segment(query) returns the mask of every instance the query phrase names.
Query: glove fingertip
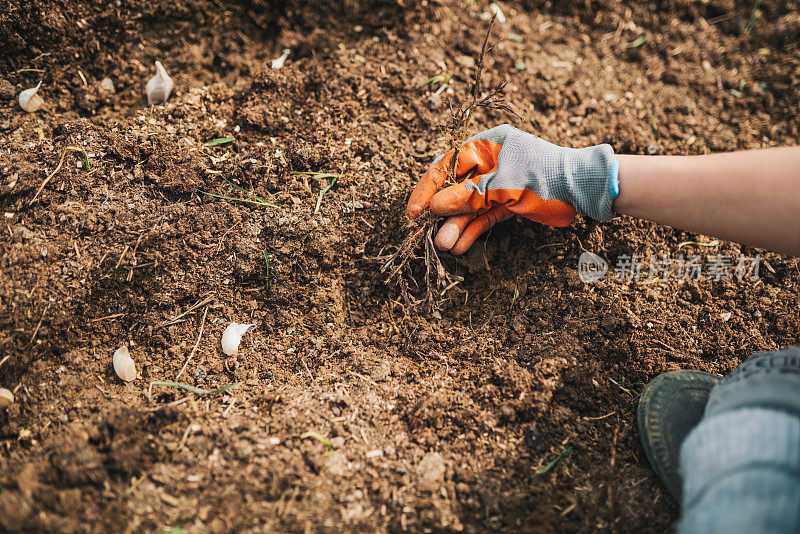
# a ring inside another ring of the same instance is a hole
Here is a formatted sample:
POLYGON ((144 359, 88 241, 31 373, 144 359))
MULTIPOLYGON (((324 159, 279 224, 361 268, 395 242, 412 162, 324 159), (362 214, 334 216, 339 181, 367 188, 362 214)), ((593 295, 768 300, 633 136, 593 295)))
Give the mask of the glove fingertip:
POLYGON ((430 203, 430 209, 435 215, 442 216, 449 216, 469 213, 475 211, 470 205, 469 201, 474 191, 467 188, 468 182, 465 181, 447 188, 439 192, 432 197, 430 203))

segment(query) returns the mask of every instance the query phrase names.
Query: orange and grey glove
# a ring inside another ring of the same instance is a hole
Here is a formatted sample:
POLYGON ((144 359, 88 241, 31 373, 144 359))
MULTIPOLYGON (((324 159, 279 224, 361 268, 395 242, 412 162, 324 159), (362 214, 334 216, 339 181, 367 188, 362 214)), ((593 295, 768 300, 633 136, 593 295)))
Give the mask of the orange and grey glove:
POLYGON ((416 219, 428 205, 434 214, 449 217, 438 232, 435 242, 438 248, 457 254, 463 254, 484 231, 516 214, 544 224, 561 227, 569 225, 577 214, 599 220, 612 219, 612 200, 618 193, 618 164, 611 146, 606 144, 580 149, 574 149, 558 146, 508 125, 501 125, 476 135, 465 142, 460 149, 455 175, 459 182, 439 191, 444 184, 453 155, 453 150, 434 161, 411 194, 406 210, 407 218, 416 219))

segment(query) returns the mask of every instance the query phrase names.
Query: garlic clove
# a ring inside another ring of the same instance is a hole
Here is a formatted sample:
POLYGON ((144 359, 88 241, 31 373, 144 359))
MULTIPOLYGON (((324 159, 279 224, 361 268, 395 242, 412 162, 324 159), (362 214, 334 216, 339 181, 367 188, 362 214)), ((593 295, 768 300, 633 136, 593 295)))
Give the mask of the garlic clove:
POLYGON ((0 388, 0 410, 4 409, 10 406, 14 401, 14 396, 12 392, 4 388, 0 388))
POLYGON ((104 94, 111 95, 115 93, 116 91, 113 81, 108 77, 104 77, 99 84, 99 91, 104 94))
POLYGON ((253 324, 242 324, 233 322, 225 329, 222 335, 221 342, 223 351, 226 355, 231 356, 237 353, 242 337, 248 330, 257 325, 253 324))
POLYGON ((131 357, 127 346, 123 346, 116 350, 113 356, 113 368, 118 377, 127 382, 133 381, 136 377, 137 374, 134 362, 131 357))
POLYGON ((279 69, 283 67, 285 62, 288 57, 290 53, 290 49, 284 49, 282 54, 280 57, 273 60, 271 66, 274 69, 279 69))
POLYGON ((165 102, 169 97, 174 86, 174 82, 169 76, 161 63, 157 60, 155 64, 157 72, 146 84, 146 94, 149 105, 159 104, 165 102))
POLYGON ((24 90, 19 94, 18 100, 21 108, 27 112, 31 113, 34 112, 40 108, 44 102, 42 98, 37 93, 42 84, 41 80, 36 87, 24 90))

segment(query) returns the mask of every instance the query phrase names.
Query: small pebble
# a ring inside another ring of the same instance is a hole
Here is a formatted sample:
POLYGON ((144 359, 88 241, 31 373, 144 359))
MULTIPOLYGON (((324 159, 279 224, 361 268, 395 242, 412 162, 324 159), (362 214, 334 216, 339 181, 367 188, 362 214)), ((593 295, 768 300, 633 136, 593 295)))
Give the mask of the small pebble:
POLYGON ((202 366, 199 366, 195 369, 194 374, 194 378, 196 382, 203 382, 206 378, 208 374, 206 368, 202 366))
POLYGON ((101 93, 108 95, 114 94, 116 92, 115 87, 113 81, 108 77, 104 77, 101 81, 99 85, 99 89, 101 93))
POLYGON ((329 454, 325 460, 325 467, 330 474, 340 476, 345 474, 348 470, 349 463, 345 454, 341 451, 335 451, 329 454))
POLYGON ((424 486, 432 487, 438 485, 443 478, 446 468, 444 458, 438 453, 433 452, 426 454, 416 467, 416 472, 424 486))

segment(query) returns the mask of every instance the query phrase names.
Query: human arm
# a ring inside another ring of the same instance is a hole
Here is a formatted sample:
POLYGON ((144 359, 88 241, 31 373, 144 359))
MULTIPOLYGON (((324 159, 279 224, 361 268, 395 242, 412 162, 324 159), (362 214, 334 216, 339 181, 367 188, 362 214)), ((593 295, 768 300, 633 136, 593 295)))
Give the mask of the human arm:
POLYGON ((434 162, 411 196, 406 212, 409 218, 415 218, 428 204, 433 214, 449 217, 437 234, 435 242, 440 249, 460 254, 468 250, 477 237, 498 222, 517 215, 555 226, 567 226, 577 213, 599 220, 609 220, 616 212, 681 228, 793 254, 800 255, 800 147, 762 150, 703 156, 639 156, 615 155, 608 144, 576 150, 557 146, 506 125, 478 134, 462 146, 456 171, 460 182, 443 188, 452 152, 434 162))
POLYGON ((619 162, 619 195, 614 199, 613 210, 618 213, 724 239, 800 256, 800 147, 787 147, 698 156, 658 156, 616 155, 619 162))

